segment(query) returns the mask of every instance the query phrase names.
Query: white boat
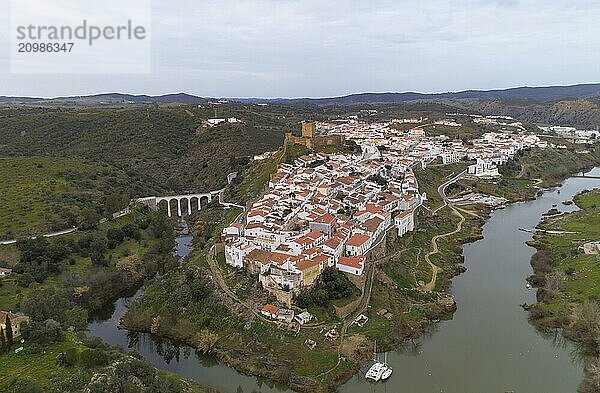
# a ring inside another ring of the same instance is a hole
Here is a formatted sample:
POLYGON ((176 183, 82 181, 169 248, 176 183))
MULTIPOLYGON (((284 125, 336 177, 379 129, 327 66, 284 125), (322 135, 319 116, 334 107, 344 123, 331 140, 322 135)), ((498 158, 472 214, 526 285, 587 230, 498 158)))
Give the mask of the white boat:
POLYGON ((375 341, 374 356, 374 364, 370 367, 365 376, 367 380, 371 380, 376 382, 380 380, 384 371, 384 364, 378 361, 377 358, 376 346, 376 342, 375 341))
POLYGON ((384 371, 384 367, 386 367, 381 363, 376 361, 369 369, 366 374, 366 379, 372 380, 376 382, 380 380, 384 371))
POLYGON ((393 369, 392 368, 388 366, 384 366, 385 370, 383 371, 381 376, 381 380, 387 380, 391 375, 393 371, 393 369))
POLYGON ((384 356, 384 360, 383 369, 381 376, 381 380, 387 380, 391 375, 393 371, 393 370, 387 363, 387 351, 384 356))

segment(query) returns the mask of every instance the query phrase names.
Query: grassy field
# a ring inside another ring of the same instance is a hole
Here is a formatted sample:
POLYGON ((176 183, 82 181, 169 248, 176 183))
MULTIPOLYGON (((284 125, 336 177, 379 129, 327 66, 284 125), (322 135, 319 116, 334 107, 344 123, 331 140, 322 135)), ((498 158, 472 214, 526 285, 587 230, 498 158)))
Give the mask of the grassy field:
POLYGON ((18 376, 25 376, 40 382, 45 382, 45 386, 51 383, 50 378, 64 379, 73 371, 66 368, 58 368, 56 364, 56 358, 58 353, 66 351, 71 348, 79 350, 87 348, 81 344, 78 344, 76 338, 71 335, 67 335, 63 341, 55 343, 46 348, 44 352, 38 353, 31 353, 27 344, 23 345, 24 351, 15 355, 14 351, 0 357, 0 390, 5 389, 12 378, 18 376))
POLYGON ((564 288, 547 304, 551 309, 569 303, 582 304, 591 299, 600 298, 600 261, 597 255, 587 255, 579 250, 579 246, 588 241, 600 240, 600 189, 577 195, 574 201, 582 210, 560 216, 548 218, 540 226, 545 229, 573 232, 569 233, 556 234, 542 233, 536 234, 533 244, 537 249, 547 251, 548 261, 552 271, 565 273, 564 288))

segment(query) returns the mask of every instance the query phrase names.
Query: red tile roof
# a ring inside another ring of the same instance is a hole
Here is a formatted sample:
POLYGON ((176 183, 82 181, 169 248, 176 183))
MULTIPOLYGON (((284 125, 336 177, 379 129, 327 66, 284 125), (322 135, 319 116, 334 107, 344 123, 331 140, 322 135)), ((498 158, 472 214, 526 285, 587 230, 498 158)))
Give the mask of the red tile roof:
POLYGON ((316 219, 315 222, 320 223, 330 224, 334 222, 335 220, 335 218, 330 214, 324 214, 316 219))
POLYGON ((359 269, 363 268, 365 257, 361 255, 362 256, 348 257, 340 257, 337 263, 342 265, 351 267, 359 269))
POLYGON ((365 234, 357 233, 356 233, 349 238, 346 244, 348 246, 353 246, 358 247, 362 245, 367 242, 370 238, 370 236, 365 234))
POLYGON ((306 259, 308 260, 303 260, 296 263, 295 267, 299 270, 303 271, 316 266, 320 264, 320 261, 316 259, 306 259))
POLYGON ((280 309, 276 306, 271 304, 267 304, 260 310, 263 312, 271 314, 277 314, 277 313, 279 310, 280 309))

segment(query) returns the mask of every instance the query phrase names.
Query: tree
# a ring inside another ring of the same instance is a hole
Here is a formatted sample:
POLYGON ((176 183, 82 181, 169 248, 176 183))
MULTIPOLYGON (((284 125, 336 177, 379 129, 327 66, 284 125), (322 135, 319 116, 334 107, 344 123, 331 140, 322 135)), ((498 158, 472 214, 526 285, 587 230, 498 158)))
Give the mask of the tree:
POLYGON ((94 208, 89 207, 82 210, 80 218, 80 225, 81 229, 87 230, 95 228, 102 217, 94 208))
POLYGON ((54 319, 60 322, 65 321, 65 310, 69 309, 73 306, 69 300, 70 292, 64 288, 53 288, 51 287, 30 292, 28 296, 21 302, 20 309, 23 313, 29 316, 35 321, 44 321, 48 319, 54 319))
POLYGON ((156 334, 159 332, 161 325, 161 319, 160 315, 156 315, 158 316, 154 317, 151 325, 151 332, 152 334, 156 334))
POLYGON ((124 194, 113 193, 106 196, 105 203, 105 211, 110 214, 114 213, 120 210, 125 207, 129 200, 128 195, 124 194))
POLYGON ((77 306, 65 311, 65 320, 63 324, 67 329, 72 326, 76 329, 80 331, 85 330, 87 326, 88 320, 88 311, 80 306, 77 306))
POLYGON ((81 352, 79 356, 79 360, 84 367, 90 368, 100 366, 104 366, 108 364, 108 356, 103 350, 99 349, 86 349, 81 352))
POLYGON ((545 289, 554 295, 558 292, 563 289, 565 280, 565 274, 562 272, 555 272, 547 275, 546 280, 545 289))
POLYGON ((0 327, 0 354, 7 352, 7 346, 4 334, 4 332, 3 328, 0 327))
POLYGON ((113 248, 117 246, 118 244, 122 242, 125 236, 124 232, 119 228, 109 228, 106 235, 108 240, 108 244, 109 248, 113 248))
POLYGON ((139 241, 141 237, 140 231, 139 230, 135 225, 131 223, 127 223, 121 227, 121 231, 122 231, 125 237, 139 241))
POLYGON ((587 331, 592 331, 597 330, 600 326, 600 305, 595 301, 587 301, 583 306, 579 315, 579 320, 583 328, 587 331))
POLYGON ((13 344, 13 332, 10 318, 7 314, 6 319, 6 337, 7 347, 10 348, 13 344))
POLYGON ((107 245, 105 239, 101 238, 96 238, 89 244, 89 255, 91 259, 92 264, 101 266, 105 266, 106 262, 104 256, 104 254, 107 249, 107 245))
POLYGON ((600 359, 596 358, 588 364, 585 368, 585 376, 583 381, 579 388, 579 392, 585 393, 600 392, 600 359))

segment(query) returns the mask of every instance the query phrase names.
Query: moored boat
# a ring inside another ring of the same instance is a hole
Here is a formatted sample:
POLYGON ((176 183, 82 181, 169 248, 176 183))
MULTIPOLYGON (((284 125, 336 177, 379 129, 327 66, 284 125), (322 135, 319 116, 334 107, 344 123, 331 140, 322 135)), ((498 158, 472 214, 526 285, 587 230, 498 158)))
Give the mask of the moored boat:
POLYGON ((371 380, 376 382, 380 380, 384 371, 384 364, 378 361, 377 356, 376 347, 376 343, 375 341, 374 352, 374 356, 373 358, 374 362, 367 372, 365 376, 367 380, 371 380))
POLYGON ((376 382, 380 380, 384 371, 384 365, 381 363, 376 361, 369 369, 366 374, 366 379, 375 381, 376 382))
POLYGON ((383 370, 381 376, 381 380, 387 380, 391 375, 393 371, 393 370, 387 363, 387 351, 384 356, 383 370))

